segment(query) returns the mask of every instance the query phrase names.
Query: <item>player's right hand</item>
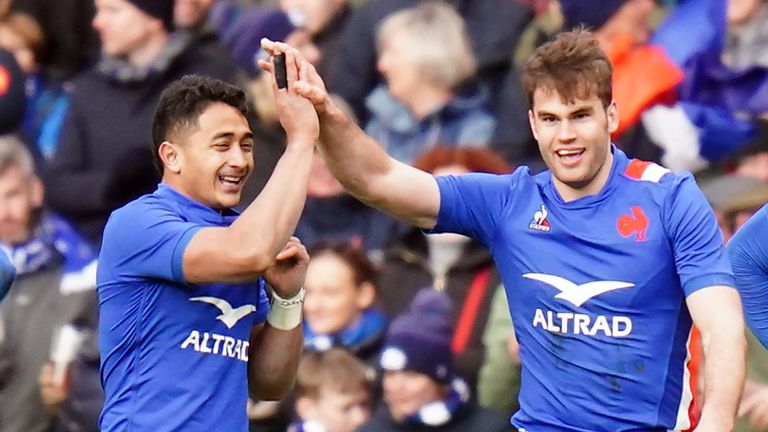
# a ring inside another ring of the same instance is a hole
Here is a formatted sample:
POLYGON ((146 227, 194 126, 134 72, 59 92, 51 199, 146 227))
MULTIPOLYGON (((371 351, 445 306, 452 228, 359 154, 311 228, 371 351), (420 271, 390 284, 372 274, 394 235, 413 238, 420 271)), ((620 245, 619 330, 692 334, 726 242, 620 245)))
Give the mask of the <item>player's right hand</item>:
MULTIPOLYGON (((293 56, 297 61, 299 73, 299 79, 295 84, 297 93, 311 101, 318 113, 322 113, 326 111, 331 103, 331 99, 327 91, 324 81, 312 64, 305 60, 299 51, 289 45, 282 42, 275 42, 265 38, 261 42, 262 48, 272 56, 282 53, 286 53, 291 52, 293 56)), ((259 60, 259 67, 273 74, 273 63, 263 60, 259 60)))
POLYGON ((303 66, 302 62, 308 64, 303 58, 299 51, 285 44, 281 45, 270 50, 264 50, 270 54, 270 61, 259 60, 260 67, 272 75, 272 85, 280 122, 288 137, 287 145, 314 145, 319 137, 319 120, 313 104, 308 98, 298 91, 303 87, 299 80, 301 72, 300 66, 304 67, 306 75, 307 66, 303 66), (287 84, 287 88, 279 89, 275 77, 274 57, 279 54, 285 54, 285 60, 287 84))

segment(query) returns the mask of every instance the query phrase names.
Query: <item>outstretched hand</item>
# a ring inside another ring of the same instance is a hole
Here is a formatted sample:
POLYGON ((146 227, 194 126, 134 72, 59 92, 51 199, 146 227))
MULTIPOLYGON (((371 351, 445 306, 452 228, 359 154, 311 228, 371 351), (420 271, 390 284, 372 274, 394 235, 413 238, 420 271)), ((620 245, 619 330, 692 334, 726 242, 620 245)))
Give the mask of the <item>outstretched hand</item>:
POLYGON ((293 297, 300 289, 303 286, 309 261, 309 255, 305 247, 298 238, 292 236, 276 257, 276 261, 274 265, 266 270, 264 276, 266 280, 275 291, 278 296, 285 299, 293 297))
MULTIPOLYGON (((285 45, 287 48, 281 51, 275 50, 266 50, 270 55, 269 61, 259 60, 259 67, 271 74, 271 81, 277 109, 280 122, 288 137, 288 145, 297 142, 314 144, 319 139, 319 120, 312 102, 300 92, 302 85, 300 79, 300 63, 305 62, 298 51, 285 45), (286 70, 287 88, 278 88, 274 72, 274 56, 284 52, 286 70)), ((262 45, 266 44, 264 39, 262 45)))
POLYGON ((318 113, 322 113, 327 109, 327 105, 330 101, 329 95, 322 79, 312 64, 305 60, 298 50, 285 43, 272 41, 264 37, 261 41, 261 46, 270 56, 270 61, 259 60, 260 67, 274 76, 274 64, 273 57, 281 53, 286 55, 286 63, 287 67, 289 55, 293 58, 296 63, 298 80, 291 82, 289 77, 289 88, 293 87, 298 94, 311 101, 318 113))

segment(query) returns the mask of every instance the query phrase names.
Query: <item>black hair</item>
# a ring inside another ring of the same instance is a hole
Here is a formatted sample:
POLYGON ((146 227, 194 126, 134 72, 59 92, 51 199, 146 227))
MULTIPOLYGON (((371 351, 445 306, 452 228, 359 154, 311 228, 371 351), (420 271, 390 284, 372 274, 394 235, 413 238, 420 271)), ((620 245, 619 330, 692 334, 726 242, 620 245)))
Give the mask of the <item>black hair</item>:
POLYGON ((249 110, 245 94, 241 89, 234 85, 221 80, 205 76, 195 75, 187 75, 167 86, 161 95, 155 110, 152 123, 152 148, 155 166, 161 175, 163 171, 163 163, 159 155, 159 147, 163 141, 171 140, 182 130, 197 126, 198 118, 210 104, 220 102, 230 105, 242 113, 247 119, 249 110))

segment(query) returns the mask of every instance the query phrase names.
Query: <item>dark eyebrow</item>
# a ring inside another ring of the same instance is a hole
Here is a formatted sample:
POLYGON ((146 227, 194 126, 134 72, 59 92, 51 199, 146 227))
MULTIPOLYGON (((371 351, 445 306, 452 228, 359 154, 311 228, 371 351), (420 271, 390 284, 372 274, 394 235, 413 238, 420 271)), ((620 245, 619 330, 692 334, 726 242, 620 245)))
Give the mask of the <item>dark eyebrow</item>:
POLYGON ((587 106, 589 107, 582 107, 576 110, 571 113, 571 116, 579 115, 580 114, 584 114, 588 115, 593 113, 594 111, 593 107, 587 106))
POLYGON ((538 111, 537 112, 537 117, 542 117, 547 116, 558 117, 558 116, 552 113, 546 111, 540 110, 538 111))
MULTIPOLYGON (((221 132, 213 136, 212 141, 214 141, 220 139, 234 139, 236 135, 232 132, 221 132)), ((254 134, 250 131, 245 133, 241 139, 252 139, 254 138, 254 134)))

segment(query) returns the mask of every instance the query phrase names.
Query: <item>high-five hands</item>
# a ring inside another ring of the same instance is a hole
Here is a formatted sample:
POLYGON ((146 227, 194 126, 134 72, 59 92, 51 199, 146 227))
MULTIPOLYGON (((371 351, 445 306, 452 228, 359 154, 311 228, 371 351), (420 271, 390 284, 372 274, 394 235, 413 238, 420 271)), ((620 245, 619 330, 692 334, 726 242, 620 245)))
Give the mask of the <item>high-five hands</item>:
POLYGON ((313 145, 317 142, 319 135, 319 121, 312 102, 301 92, 302 82, 308 79, 300 74, 307 76, 309 65, 303 58, 298 51, 282 43, 286 48, 268 50, 270 61, 259 60, 260 67, 272 75, 272 86, 280 122, 288 137, 288 145, 295 143, 309 144, 313 145), (279 54, 284 54, 286 88, 279 88, 274 72, 275 56, 279 54))
POLYGON ((322 79, 312 64, 305 60, 298 50, 285 43, 272 41, 264 37, 261 41, 261 46, 270 56, 270 61, 259 60, 259 67, 275 76, 274 57, 280 54, 284 54, 286 59, 286 73, 288 80, 288 89, 294 91, 310 101, 314 106, 318 113, 323 113, 327 109, 330 99, 324 83, 322 79), (293 81, 291 78, 292 71, 295 75, 293 81), (294 64, 292 68, 291 63, 294 64))

